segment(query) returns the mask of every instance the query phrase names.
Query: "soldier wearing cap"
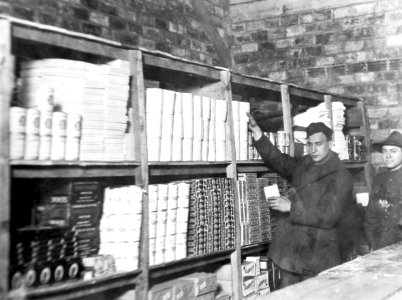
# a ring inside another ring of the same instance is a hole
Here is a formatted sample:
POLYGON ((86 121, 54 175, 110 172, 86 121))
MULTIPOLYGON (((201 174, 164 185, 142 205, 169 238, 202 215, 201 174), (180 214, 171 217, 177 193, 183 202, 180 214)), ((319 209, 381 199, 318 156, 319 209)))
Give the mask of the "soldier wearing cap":
POLYGON ((277 224, 268 255, 281 270, 281 288, 301 281, 316 275, 322 271, 335 266, 341 263, 337 226, 352 192, 352 177, 334 152, 330 150, 332 145, 332 130, 322 123, 312 123, 306 128, 308 140, 309 155, 297 158, 281 153, 262 132, 252 115, 248 113, 249 121, 249 130, 253 133, 253 143, 267 166, 280 174, 292 184, 288 197, 277 197, 268 199, 270 208, 279 212, 280 216, 277 219, 277 224))
POLYGON ((387 170, 377 175, 374 180, 366 213, 366 234, 370 249, 375 250, 392 244, 397 242, 402 241, 402 134, 397 131, 393 131, 390 135, 384 142, 373 145, 376 150, 381 151, 383 160, 387 170))

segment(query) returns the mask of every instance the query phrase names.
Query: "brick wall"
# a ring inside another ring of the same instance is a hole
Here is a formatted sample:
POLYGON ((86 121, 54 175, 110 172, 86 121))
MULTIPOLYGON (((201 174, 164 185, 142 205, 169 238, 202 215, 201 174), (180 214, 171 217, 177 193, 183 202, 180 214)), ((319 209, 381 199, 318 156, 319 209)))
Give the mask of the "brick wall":
POLYGON ((121 42, 129 45, 164 51, 178 56, 209 64, 224 65, 220 53, 216 49, 217 40, 206 34, 206 27, 213 28, 222 41, 228 40, 228 0, 203 0, 201 9, 205 10, 203 16, 207 15, 207 19, 200 17, 200 7, 194 8, 194 0, 129 0, 125 1, 103 0, 0 0, 0 13, 32 21, 64 28, 74 31, 86 33, 121 42))
POLYGON ((389 133, 391 129, 402 129, 402 1, 397 0, 379 1, 336 1, 338 5, 330 7, 331 1, 311 2, 320 8, 305 10, 287 10, 285 5, 298 2, 293 0, 279 0, 282 10, 273 9, 271 14, 260 7, 265 1, 255 1, 256 16, 261 18, 252 18, 253 3, 232 5, 232 52, 234 68, 243 73, 264 76, 295 83, 299 85, 335 93, 357 96, 363 98, 367 106, 373 140, 383 140, 389 133))

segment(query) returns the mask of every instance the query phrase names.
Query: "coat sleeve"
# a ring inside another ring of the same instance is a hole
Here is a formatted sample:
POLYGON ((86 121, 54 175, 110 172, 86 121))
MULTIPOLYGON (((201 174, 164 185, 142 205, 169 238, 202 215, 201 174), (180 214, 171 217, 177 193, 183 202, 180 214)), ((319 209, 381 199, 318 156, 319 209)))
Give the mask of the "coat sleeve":
POLYGON ((352 176, 347 170, 341 170, 332 175, 328 175, 332 177, 330 181, 326 186, 325 191, 319 199, 316 205, 309 205, 309 201, 303 200, 296 194, 291 206, 290 217, 291 221, 297 224, 314 227, 327 229, 335 227, 341 216, 344 208, 348 200, 348 197, 351 197, 352 187, 352 176))
POLYGON ((380 218, 378 208, 375 201, 378 201, 377 193, 379 181, 377 177, 374 181, 374 186, 371 193, 366 211, 365 230, 366 237, 368 241, 370 247, 376 249, 376 241, 378 241, 378 237, 379 233, 378 229, 380 228, 380 218))
POLYGON ((277 172, 286 178, 286 179, 291 180, 296 164, 297 159, 292 157, 289 155, 281 153, 269 140, 266 136, 262 136, 258 141, 253 140, 253 143, 261 157, 267 166, 271 169, 277 172))

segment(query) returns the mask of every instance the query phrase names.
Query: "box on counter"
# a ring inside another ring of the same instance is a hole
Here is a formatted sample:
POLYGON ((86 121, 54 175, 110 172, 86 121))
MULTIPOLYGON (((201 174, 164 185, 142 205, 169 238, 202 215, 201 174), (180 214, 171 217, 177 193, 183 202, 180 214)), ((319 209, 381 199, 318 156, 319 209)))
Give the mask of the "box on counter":
POLYGON ((195 273, 184 276, 181 278, 184 279, 190 280, 194 283, 195 289, 195 295, 197 296, 205 294, 211 292, 215 291, 217 287, 217 279, 215 274, 213 273, 207 273, 202 272, 198 273, 195 273))
POLYGON ((160 283, 162 284, 157 284, 155 285, 149 290, 148 295, 148 300, 174 300, 173 295, 173 287, 170 285, 165 284, 167 283, 160 283))
POLYGON ((187 300, 194 299, 195 295, 195 287, 193 281, 189 280, 185 280, 180 278, 178 279, 166 282, 166 284, 173 286, 173 299, 176 300, 187 300))
POLYGON ((253 293, 255 293, 256 289, 255 288, 255 277, 243 277, 242 287, 243 295, 244 297, 249 295, 253 293))
POLYGON ((250 276, 256 276, 256 263, 254 262, 247 261, 243 261, 241 266, 242 274, 243 277, 250 276))
POLYGON ((255 263, 255 275, 259 275, 261 273, 260 260, 260 256, 249 256, 247 257, 246 257, 245 261, 247 262, 251 262, 255 263))
POLYGON ((264 272, 255 277, 255 290, 258 291, 259 291, 263 289, 269 288, 269 281, 268 272, 264 272))

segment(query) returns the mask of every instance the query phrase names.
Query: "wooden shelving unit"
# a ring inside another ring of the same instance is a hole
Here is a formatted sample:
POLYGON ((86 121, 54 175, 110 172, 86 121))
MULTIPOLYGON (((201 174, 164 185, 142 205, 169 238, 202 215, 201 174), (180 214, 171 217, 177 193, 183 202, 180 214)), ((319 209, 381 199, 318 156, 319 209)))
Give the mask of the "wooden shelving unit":
MULTIPOLYGON (((2 18, 0 22, 0 54, 3 58, 3 63, 0 69, 0 77, 2 84, 0 88, 0 138, 2 142, 0 146, 0 182, 2 189, 0 196, 0 298, 21 299, 63 299, 80 298, 123 287, 136 289, 136 299, 147 299, 148 290, 154 282, 166 277, 211 265, 231 262, 233 278, 233 300, 241 299, 241 273, 240 268, 242 256, 264 251, 269 247, 269 243, 265 243, 241 247, 240 242, 239 206, 235 203, 236 237, 236 245, 234 249, 184 259, 149 267, 148 218, 149 211, 147 193, 143 197, 142 231, 140 245, 140 264, 138 270, 90 280, 83 280, 42 287, 9 291, 8 272, 9 262, 10 230, 9 225, 15 212, 9 210, 12 199, 10 188, 13 181, 21 179, 110 178, 117 180, 124 177, 133 178, 133 183, 147 191, 150 182, 160 182, 162 177, 191 179, 196 177, 217 176, 237 179, 237 173, 254 172, 263 174, 271 171, 260 161, 236 161, 232 111, 232 98, 241 97, 242 101, 253 99, 252 103, 277 102, 281 107, 283 116, 280 120, 280 124, 287 133, 292 134, 291 118, 298 106, 309 107, 328 100, 326 96, 331 96, 332 101, 341 101, 349 108, 356 108, 361 116, 361 122, 349 122, 366 136, 366 142, 368 147, 370 137, 363 102, 359 99, 335 95, 331 95, 261 78, 243 75, 224 69, 189 61, 158 52, 141 49, 131 49, 118 43, 61 29, 10 18, 2 18), (131 104, 134 109, 133 123, 134 127, 136 161, 101 162, 39 161, 9 160, 9 118, 8 113, 14 87, 15 63, 20 57, 43 58, 44 53, 58 57, 85 60, 92 62, 103 62, 114 59, 129 60, 131 68, 131 104), (152 80, 160 82, 162 88, 168 87, 179 92, 184 92, 226 100, 228 105, 228 119, 231 160, 220 162, 148 162, 145 102, 145 80, 152 80)), ((368 160, 364 162, 347 162, 347 167, 365 173, 368 187, 371 181, 370 153, 367 153, 368 160)), ((239 200, 235 190, 235 201, 239 200)))

